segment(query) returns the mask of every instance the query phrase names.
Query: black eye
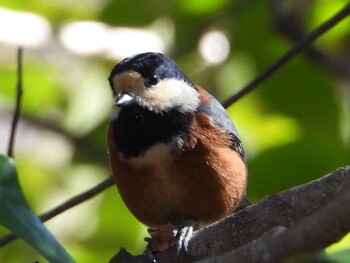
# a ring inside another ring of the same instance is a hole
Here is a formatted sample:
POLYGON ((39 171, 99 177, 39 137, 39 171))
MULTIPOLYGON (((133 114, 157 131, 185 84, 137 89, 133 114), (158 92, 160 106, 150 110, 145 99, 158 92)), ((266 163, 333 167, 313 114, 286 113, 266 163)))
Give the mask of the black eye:
POLYGON ((147 78, 145 82, 145 84, 148 88, 149 87, 152 85, 156 85, 159 81, 159 79, 157 75, 155 74, 153 74, 147 78))

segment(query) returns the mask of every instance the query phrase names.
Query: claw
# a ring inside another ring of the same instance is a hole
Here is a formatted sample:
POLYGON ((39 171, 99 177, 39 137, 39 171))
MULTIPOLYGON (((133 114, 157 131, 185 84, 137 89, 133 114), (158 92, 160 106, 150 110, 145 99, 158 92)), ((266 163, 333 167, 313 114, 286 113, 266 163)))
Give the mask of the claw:
POLYGON ((169 224, 162 225, 156 228, 149 228, 147 230, 151 237, 144 238, 148 244, 145 252, 150 260, 155 263, 156 261, 153 252, 159 252, 164 251, 176 245, 177 250, 178 254, 183 250, 188 254, 188 248, 189 242, 193 235, 194 226, 196 221, 192 219, 187 219, 177 230, 173 225, 169 224))
POLYGON ((178 236, 177 234, 178 239, 177 244, 177 251, 179 255, 182 250, 184 250, 187 254, 188 252, 188 245, 193 235, 193 231, 196 221, 192 219, 189 219, 185 221, 178 231, 178 236))

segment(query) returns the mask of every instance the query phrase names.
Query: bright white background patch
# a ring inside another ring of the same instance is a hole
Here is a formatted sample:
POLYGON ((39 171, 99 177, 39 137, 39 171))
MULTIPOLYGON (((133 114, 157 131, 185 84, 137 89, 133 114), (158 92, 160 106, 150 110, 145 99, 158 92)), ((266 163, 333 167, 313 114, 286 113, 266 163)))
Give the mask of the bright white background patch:
POLYGON ((199 44, 199 50, 201 55, 206 62, 213 64, 217 64, 221 63, 226 60, 230 52, 230 43, 227 37, 223 32, 217 31, 212 31, 204 34, 201 38, 199 44))
POLYGON ((43 45, 48 42, 51 36, 51 28, 49 22, 43 17, 39 15, 32 13, 9 10, 4 8, 0 8, 0 42, 14 45, 18 45, 26 47, 39 47, 43 45))

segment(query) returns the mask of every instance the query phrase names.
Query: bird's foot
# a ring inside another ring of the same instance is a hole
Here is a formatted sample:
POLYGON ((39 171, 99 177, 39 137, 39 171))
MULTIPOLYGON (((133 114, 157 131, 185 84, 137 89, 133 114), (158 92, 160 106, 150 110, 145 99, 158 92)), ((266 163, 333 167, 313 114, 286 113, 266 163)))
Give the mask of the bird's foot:
POLYGON ((177 243, 177 235, 178 231, 177 230, 173 225, 169 224, 165 224, 155 228, 148 228, 148 230, 147 230, 151 237, 150 238, 146 238, 145 241, 148 242, 147 249, 154 252, 158 252, 166 250, 176 245, 177 243))
POLYGON ((172 224, 165 224, 160 226, 156 228, 148 228, 148 232, 151 236, 144 239, 148 244, 146 249, 146 253, 152 262, 156 262, 153 252, 159 252, 164 251, 172 247, 176 246, 178 254, 182 251, 188 252, 188 245, 193 235, 193 231, 196 221, 192 219, 187 219, 179 228, 175 228, 172 224))
POLYGON ((178 255, 183 249, 187 254, 188 250, 188 246, 189 242, 193 236, 194 224, 195 226, 196 221, 192 219, 188 219, 182 224, 178 230, 177 239, 177 249, 178 255))

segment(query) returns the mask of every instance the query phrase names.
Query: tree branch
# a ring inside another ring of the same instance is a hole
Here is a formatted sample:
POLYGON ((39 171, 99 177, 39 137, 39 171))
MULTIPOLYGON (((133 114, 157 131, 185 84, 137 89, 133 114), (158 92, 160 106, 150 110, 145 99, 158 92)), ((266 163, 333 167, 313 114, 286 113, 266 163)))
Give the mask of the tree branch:
POLYGON ((20 117, 21 101, 23 91, 22 84, 22 65, 23 49, 20 47, 17 52, 17 73, 16 102, 15 111, 13 117, 11 128, 10 137, 8 148, 8 156, 12 158, 14 157, 14 144, 16 131, 18 123, 20 117))
POLYGON ((269 67, 256 77, 253 81, 248 84, 238 92, 226 100, 221 104, 226 108, 245 95, 250 92, 257 88, 259 84, 269 77, 280 68, 304 49, 309 46, 314 41, 350 14, 350 3, 349 3, 331 18, 322 24, 310 33, 301 39, 286 53, 277 61, 269 67))
POLYGON ((219 256, 213 258, 200 261, 202 263, 212 263, 239 262, 252 263, 261 261, 266 262, 280 262, 287 257, 317 251, 333 243, 338 241, 346 234, 350 231, 350 206, 345 204, 350 204, 350 190, 341 195, 321 209, 290 228, 283 226, 276 226, 258 239, 250 242, 242 247, 219 256))
MULTIPOLYGON (((306 184, 292 188, 266 198, 258 203, 236 213, 227 218, 198 231, 190 243, 189 248, 189 255, 181 255, 181 262, 191 262, 217 256, 214 262, 223 262, 224 253, 237 253, 236 256, 244 257, 233 262, 253 262, 257 258, 262 259, 262 255, 271 260, 265 262, 274 262, 287 256, 322 249, 338 240, 350 230, 350 224, 348 220, 350 216, 350 208, 344 209, 345 200, 349 204, 350 192, 350 167, 343 167, 326 176, 306 184), (293 242, 290 249, 284 247, 286 240, 293 239, 304 240, 303 245, 297 245, 297 241, 293 242), (264 254, 245 253, 251 249, 264 249, 264 254), (264 247, 258 242, 269 241, 264 247), (269 251, 274 248, 277 251, 269 251), (269 250, 268 254, 265 250, 269 250)), ((133 257, 122 249, 115 257, 111 259, 110 263, 121 262, 135 263, 148 262, 145 255, 133 257)), ((159 262, 176 262, 176 248, 155 255, 159 262)), ((213 262, 209 260, 203 262, 213 262)))
MULTIPOLYGON (((307 16, 303 7, 304 3, 300 4, 296 3, 292 3, 284 0, 271 0, 272 9, 272 13, 274 18, 274 24, 277 29, 279 33, 287 38, 291 41, 295 42, 302 38, 306 36, 305 27, 302 22, 303 21, 303 17, 307 16)), ((320 49, 313 46, 308 46, 305 50, 304 54, 311 60, 322 66, 331 72, 343 77, 348 78, 350 77, 350 64, 348 58, 341 57, 330 54, 325 51, 320 49)))

